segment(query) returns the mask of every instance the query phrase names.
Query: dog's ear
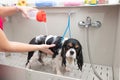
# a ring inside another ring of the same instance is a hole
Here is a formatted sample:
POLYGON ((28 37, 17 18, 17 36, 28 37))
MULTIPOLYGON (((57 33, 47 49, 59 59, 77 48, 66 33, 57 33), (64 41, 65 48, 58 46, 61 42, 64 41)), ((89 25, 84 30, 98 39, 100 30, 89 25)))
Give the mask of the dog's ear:
POLYGON ((61 53, 62 61, 62 66, 66 66, 66 58, 65 47, 65 43, 62 47, 61 53))
POLYGON ((62 45, 61 41, 61 37, 58 36, 53 44, 57 45, 53 48, 53 46, 51 49, 54 53, 52 58, 53 58, 57 57, 55 56, 59 54, 58 51, 59 53, 59 49, 61 49, 62 45))
POLYGON ((77 52, 77 56, 76 56, 78 68, 82 71, 83 61, 82 49, 81 48, 78 54, 77 52))

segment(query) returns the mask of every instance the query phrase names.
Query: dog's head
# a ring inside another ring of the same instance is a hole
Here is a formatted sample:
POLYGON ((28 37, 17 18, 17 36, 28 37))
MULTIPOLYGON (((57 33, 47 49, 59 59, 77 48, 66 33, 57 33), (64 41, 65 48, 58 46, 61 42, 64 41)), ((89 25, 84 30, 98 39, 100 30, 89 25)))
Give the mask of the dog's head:
POLYGON ((71 38, 70 38, 64 42, 62 48, 61 54, 62 58, 62 65, 66 66, 66 62, 72 63, 70 62, 77 60, 77 64, 79 69, 82 70, 83 62, 82 48, 82 47, 78 40, 71 38))

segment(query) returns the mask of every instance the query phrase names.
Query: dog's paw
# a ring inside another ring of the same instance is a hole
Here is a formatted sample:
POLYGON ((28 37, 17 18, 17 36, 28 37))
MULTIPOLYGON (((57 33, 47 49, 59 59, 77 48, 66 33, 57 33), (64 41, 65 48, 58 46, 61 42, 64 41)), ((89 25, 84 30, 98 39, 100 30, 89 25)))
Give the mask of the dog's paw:
POLYGON ((57 75, 64 75, 59 71, 57 71, 57 75))
POLYGON ((31 69, 31 66, 26 66, 25 68, 27 69, 31 69))
POLYGON ((72 70, 68 67, 66 67, 65 70, 66 72, 70 72, 72 70))
POLYGON ((42 66, 46 66, 48 64, 46 63, 42 63, 42 66))
POLYGON ((24 67, 27 69, 31 69, 31 64, 29 63, 24 67))

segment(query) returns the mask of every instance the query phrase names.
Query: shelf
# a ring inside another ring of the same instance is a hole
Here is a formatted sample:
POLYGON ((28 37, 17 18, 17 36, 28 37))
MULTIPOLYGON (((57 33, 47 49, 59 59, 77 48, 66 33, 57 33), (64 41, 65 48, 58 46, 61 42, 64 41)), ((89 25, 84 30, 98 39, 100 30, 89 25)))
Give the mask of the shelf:
MULTIPOLYGON (((120 4, 120 3, 116 4, 101 4, 91 5, 87 4, 78 6, 63 6, 65 5, 61 6, 50 6, 38 7, 36 8, 73 8, 86 7, 100 7, 107 6, 105 7, 109 6, 107 7, 112 6, 119 6, 120 4)), ((35 7, 37 6, 33 6, 31 7, 35 7)))
MULTIPOLYGON (((64 8, 69 7, 96 7, 109 6, 119 6, 120 4, 120 3, 116 4, 94 4, 96 5, 84 4, 82 6, 82 4, 78 6, 68 6, 60 5, 56 6, 58 5, 53 6, 49 6, 37 7, 38 8, 62 8, 66 7, 64 8)), ((36 7, 34 3, 28 3, 28 6, 32 7, 36 7)), ((9 6, 11 5, 8 4, 0 4, 0 5, 9 6)))

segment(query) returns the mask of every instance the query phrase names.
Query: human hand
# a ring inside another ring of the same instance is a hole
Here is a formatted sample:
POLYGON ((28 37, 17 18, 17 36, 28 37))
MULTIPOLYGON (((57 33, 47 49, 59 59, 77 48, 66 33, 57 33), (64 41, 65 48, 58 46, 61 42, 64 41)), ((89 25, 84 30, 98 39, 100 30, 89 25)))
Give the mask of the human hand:
POLYGON ((17 6, 17 9, 22 13, 23 17, 27 18, 28 20, 29 18, 28 13, 29 11, 38 10, 38 9, 30 7, 24 6, 17 6))
POLYGON ((40 51, 41 51, 48 54, 53 54, 53 52, 48 48, 54 47, 56 45, 54 44, 49 45, 43 44, 41 45, 40 46, 40 51))

